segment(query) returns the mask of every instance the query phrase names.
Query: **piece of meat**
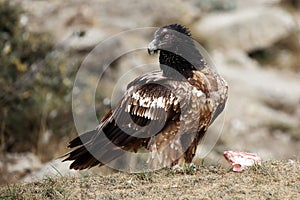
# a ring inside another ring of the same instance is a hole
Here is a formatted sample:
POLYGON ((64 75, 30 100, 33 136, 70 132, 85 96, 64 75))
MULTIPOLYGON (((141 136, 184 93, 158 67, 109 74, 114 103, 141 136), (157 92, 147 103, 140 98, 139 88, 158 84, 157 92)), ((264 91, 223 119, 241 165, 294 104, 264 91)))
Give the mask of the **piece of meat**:
POLYGON ((225 151, 224 154, 225 159, 233 166, 232 170, 236 172, 240 172, 247 168, 248 167, 252 166, 255 164, 261 165, 261 158, 257 155, 252 153, 242 152, 229 151, 225 151))

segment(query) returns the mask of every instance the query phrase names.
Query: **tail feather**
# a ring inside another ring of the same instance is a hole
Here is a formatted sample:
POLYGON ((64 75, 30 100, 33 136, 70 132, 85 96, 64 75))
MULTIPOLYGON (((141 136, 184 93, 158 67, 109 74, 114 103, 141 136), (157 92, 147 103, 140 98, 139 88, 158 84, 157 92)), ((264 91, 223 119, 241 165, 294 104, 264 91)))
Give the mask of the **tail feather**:
POLYGON ((84 145, 82 144, 86 143, 91 140, 94 135, 95 137, 96 131, 97 130, 91 130, 93 131, 89 131, 83 134, 78 137, 77 137, 70 142, 69 143, 68 147, 71 148, 73 148, 77 146, 84 145))
POLYGON ((101 140, 96 141, 96 143, 100 144, 99 146, 97 145, 100 149, 92 154, 90 150, 89 152, 92 137, 93 137, 98 133, 94 130, 95 131, 90 131, 78 137, 71 141, 68 147, 73 148, 73 147, 77 147, 77 149, 71 151, 63 156, 63 157, 68 156, 62 161, 73 161, 70 166, 69 168, 71 169, 80 170, 93 167, 97 165, 103 165, 94 155, 96 154, 100 154, 101 156, 101 151, 102 151, 106 150, 101 147, 105 146, 103 144, 101 145, 101 140))
POLYGON ((62 161, 73 161, 70 166, 70 169, 80 170, 93 167, 97 165, 101 166, 110 162, 122 155, 123 151, 122 148, 126 148, 131 149, 132 144, 138 139, 123 132, 114 122, 109 122, 103 127, 103 131, 97 130, 90 131, 83 134, 74 139, 70 142, 68 147, 72 148, 77 147, 77 148, 62 156, 63 157, 67 157, 62 161), (123 141, 127 141, 125 145, 123 141), (104 134, 109 132, 109 135, 104 134))
POLYGON ((65 156, 69 156, 62 161, 72 160, 75 160, 80 157, 86 154, 86 152, 88 152, 86 148, 84 147, 86 146, 82 146, 64 155, 65 156))
POLYGON ((85 153, 80 157, 77 157, 74 161, 70 166, 70 169, 80 170, 93 167, 97 165, 104 165, 100 162, 92 155, 85 149, 85 153))

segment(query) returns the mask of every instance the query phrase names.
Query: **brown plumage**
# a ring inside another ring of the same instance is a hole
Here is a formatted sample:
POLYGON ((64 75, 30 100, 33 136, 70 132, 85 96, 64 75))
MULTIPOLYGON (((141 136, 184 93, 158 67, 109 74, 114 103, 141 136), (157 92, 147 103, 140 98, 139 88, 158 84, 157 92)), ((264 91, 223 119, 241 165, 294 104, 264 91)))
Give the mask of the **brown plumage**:
POLYGON ((215 69, 208 65, 194 44, 189 31, 182 25, 173 24, 158 29, 154 35, 154 39, 148 46, 148 53, 160 51, 159 61, 161 70, 152 72, 139 77, 129 84, 123 98, 119 104, 104 117, 97 128, 78 137, 71 141, 68 147, 76 149, 66 154, 66 160, 74 160, 69 168, 78 169, 83 169, 107 164, 122 156, 124 151, 136 152, 143 147, 149 152, 147 163, 151 169, 190 163, 195 155, 198 144, 209 126, 223 110, 227 97, 227 85, 223 78, 217 73, 215 69))

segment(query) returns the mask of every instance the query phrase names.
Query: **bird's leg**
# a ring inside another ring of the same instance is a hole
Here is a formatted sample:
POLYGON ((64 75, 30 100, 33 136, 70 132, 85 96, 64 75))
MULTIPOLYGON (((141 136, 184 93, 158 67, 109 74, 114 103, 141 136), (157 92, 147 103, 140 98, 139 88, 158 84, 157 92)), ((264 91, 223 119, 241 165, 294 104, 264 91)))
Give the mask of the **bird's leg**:
POLYGON ((194 174, 197 170, 197 166, 193 163, 186 163, 184 166, 184 172, 187 174, 194 174))
POLYGON ((189 174, 194 174, 197 170, 197 166, 193 163, 186 163, 182 165, 175 164, 177 165, 175 165, 171 168, 171 172, 174 174, 180 173, 189 174))
POLYGON ((183 167, 177 164, 175 165, 170 169, 174 172, 182 172, 183 171, 183 167))

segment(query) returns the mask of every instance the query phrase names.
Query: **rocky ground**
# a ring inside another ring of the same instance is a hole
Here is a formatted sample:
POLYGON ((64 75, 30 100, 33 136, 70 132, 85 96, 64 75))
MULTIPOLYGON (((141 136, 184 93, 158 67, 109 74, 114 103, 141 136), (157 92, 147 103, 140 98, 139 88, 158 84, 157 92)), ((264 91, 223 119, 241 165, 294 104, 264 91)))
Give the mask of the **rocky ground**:
MULTIPOLYGON (((122 31, 146 27, 155 27, 175 22, 184 24, 189 27, 195 39, 199 41, 207 50, 215 66, 228 82, 229 86, 229 98, 225 113, 221 116, 209 131, 205 142, 198 152, 198 159, 208 155, 205 159, 211 163, 225 163, 221 153, 226 150, 236 150, 253 152, 261 156, 263 160, 299 158, 300 145, 300 24, 299 5, 298 1, 260 0, 251 1, 239 0, 188 1, 176 0, 171 3, 157 0, 145 1, 126 0, 122 1, 91 0, 87 1, 62 1, 14 0, 13 3, 22 5, 27 12, 22 18, 22 23, 27 24, 32 31, 49 31, 55 36, 58 49, 74 52, 74 56, 79 54, 86 55, 100 42, 122 31), (218 138, 217 145, 213 146, 218 138)), ((111 101, 112 91, 122 90, 123 83, 131 80, 139 74, 149 71, 152 67, 146 69, 140 68, 125 76, 121 76, 135 67, 147 63, 157 63, 157 57, 149 57, 145 49, 124 55, 114 62, 106 73, 100 89, 105 100, 104 104, 111 101), (120 84, 111 84, 116 82, 120 84)), ((107 51, 94 51, 86 62, 92 72, 98 67, 101 59, 112 58, 121 52, 118 50, 135 49, 139 47, 146 47, 151 38, 151 34, 140 32, 141 34, 130 35, 109 41, 107 51)), ((29 180, 33 177, 41 177, 54 169, 60 173, 68 172, 65 165, 61 168, 51 162, 44 166, 39 165, 32 175, 27 176, 24 180, 29 180)), ((94 84, 98 77, 90 76, 89 81, 94 84)))

